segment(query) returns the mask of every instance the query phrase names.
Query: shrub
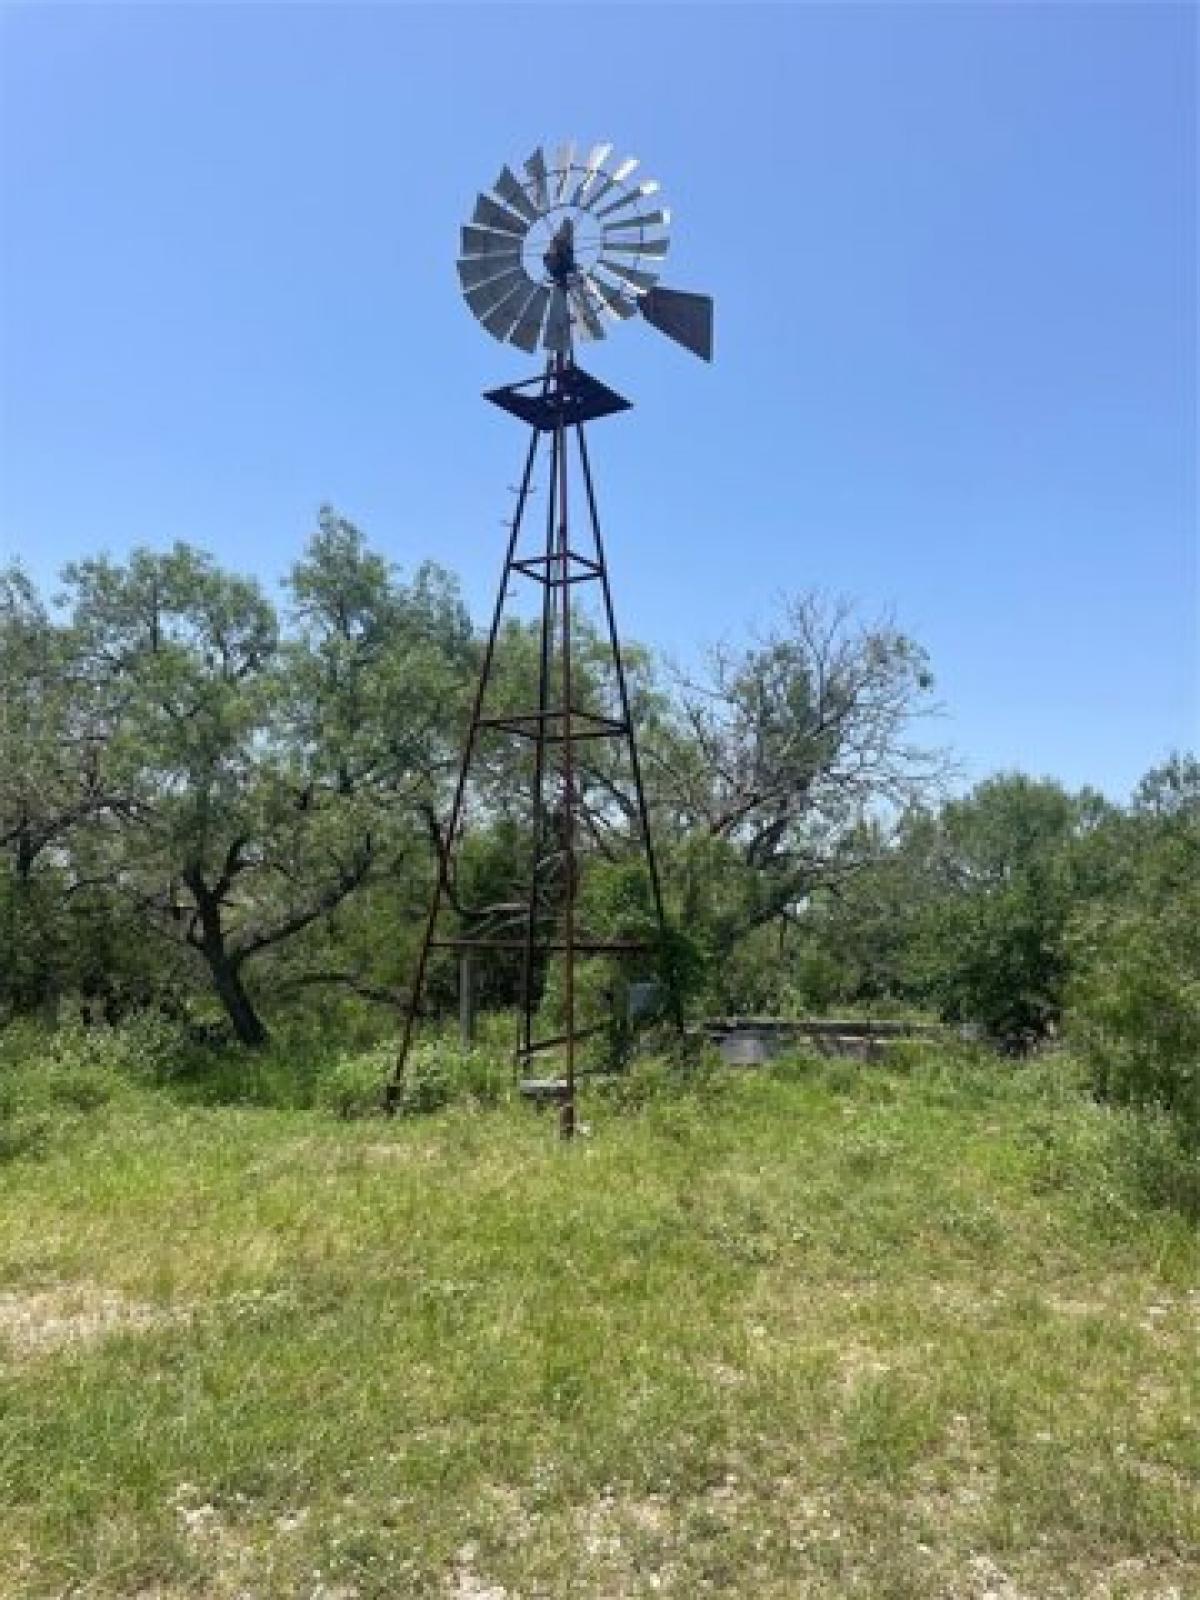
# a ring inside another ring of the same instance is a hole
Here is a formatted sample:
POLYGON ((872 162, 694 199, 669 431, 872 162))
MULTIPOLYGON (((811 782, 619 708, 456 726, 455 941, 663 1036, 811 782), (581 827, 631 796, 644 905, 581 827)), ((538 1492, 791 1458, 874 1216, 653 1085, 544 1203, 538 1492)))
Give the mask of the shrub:
POLYGON ((732 1080, 717 1051, 710 1046, 697 1049, 678 1048, 657 1054, 637 1057, 627 1071, 619 1075, 595 1079, 594 1093, 620 1110, 636 1111, 650 1105, 666 1101, 687 1099, 701 1101, 717 1100, 728 1088, 732 1080))
POLYGON ((136 1086, 157 1081, 179 1040, 173 1029, 154 1018, 137 1019, 118 1028, 69 1026, 52 1031, 30 1024, 14 1025, 0 1033, 0 1160, 43 1151, 57 1127, 130 1095, 136 1086))
POLYGON ((394 1059, 394 1048, 388 1053, 381 1046, 368 1051, 347 1053, 337 1058, 325 1074, 319 1079, 315 1097, 318 1105, 344 1118, 360 1117, 383 1112, 385 1087, 394 1059))
POLYGON ((1126 1113, 1116 1125, 1109 1152, 1112 1171, 1137 1199, 1152 1206, 1173 1209, 1191 1219, 1200 1221, 1200 1167, 1195 1148, 1182 1136, 1178 1121, 1162 1114, 1151 1112, 1134 1115, 1126 1113))
POLYGON ((903 1075, 913 1075, 925 1070, 941 1049, 941 1045, 919 1037, 903 1037, 888 1043, 885 1056, 885 1064, 890 1071, 903 1075))
POLYGON ((1181 1143, 1200 1154, 1200 940, 1200 839, 1183 832, 1178 837, 1162 841, 1145 871, 1145 884, 1138 904, 1081 922, 1075 933, 1077 973, 1072 986, 1069 1023, 1091 1069, 1093 1087, 1100 1099, 1159 1112, 1171 1119, 1181 1143))
MULTIPOLYGON (((499 1102, 511 1089, 511 1071, 497 1051, 478 1047, 466 1048, 447 1038, 419 1042, 410 1052, 393 1108, 401 1115, 425 1114, 460 1100, 487 1106, 499 1102)), ((397 1043, 390 1041, 363 1052, 345 1053, 319 1081, 316 1098, 318 1103, 346 1117, 367 1115, 385 1108, 385 1092, 396 1061, 397 1043)))

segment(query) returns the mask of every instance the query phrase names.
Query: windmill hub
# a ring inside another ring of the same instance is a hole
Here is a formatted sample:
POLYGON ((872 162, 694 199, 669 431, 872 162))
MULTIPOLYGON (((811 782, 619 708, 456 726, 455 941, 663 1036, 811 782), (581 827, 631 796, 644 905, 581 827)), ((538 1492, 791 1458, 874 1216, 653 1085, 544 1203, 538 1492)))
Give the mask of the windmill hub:
MULTIPOLYGON (((548 232, 549 237, 541 256, 547 281, 566 288, 581 271, 579 255, 580 239, 575 220, 570 214, 564 216, 553 226, 555 219, 552 214, 531 227, 526 249, 526 258, 530 252, 536 255, 540 241, 539 235, 548 232)), ((593 243, 585 268, 593 265, 598 254, 598 247, 593 243)))

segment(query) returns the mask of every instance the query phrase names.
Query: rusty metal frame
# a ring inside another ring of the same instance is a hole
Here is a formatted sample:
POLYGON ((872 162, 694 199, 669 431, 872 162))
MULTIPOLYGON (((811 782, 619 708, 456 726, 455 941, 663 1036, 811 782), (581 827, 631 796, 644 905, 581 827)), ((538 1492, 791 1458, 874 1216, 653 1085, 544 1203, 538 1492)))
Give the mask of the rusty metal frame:
POLYGON ((591 938, 577 929, 577 801, 575 745, 587 739, 618 738, 625 740, 636 801, 636 814, 661 940, 666 934, 665 911, 612 596, 583 421, 572 419, 565 397, 591 382, 567 353, 548 360, 520 483, 501 575, 461 755, 449 818, 406 1010, 397 1060, 387 1093, 388 1109, 395 1110, 420 1011, 430 954, 434 949, 521 951, 521 1002, 515 1052, 517 1068, 547 1050, 562 1049, 564 1070, 558 1099, 562 1137, 575 1134, 576 1042, 596 1030, 576 1027, 575 965, 577 956, 647 954, 656 947, 644 940, 591 938), (531 801, 532 847, 521 937, 441 937, 436 927, 448 891, 451 860, 462 825, 471 768, 483 729, 530 739, 535 747, 531 801), (514 574, 542 585, 537 708, 483 716, 506 602, 514 574), (588 712, 574 703, 571 589, 576 583, 598 581, 620 707, 619 718, 588 712), (563 958, 563 1033, 539 1040, 533 1037, 538 957, 561 954, 563 958), (549 475, 542 554, 517 556, 541 435, 549 436, 549 475), (572 435, 582 476, 593 553, 573 548, 569 529, 568 470, 572 435), (562 827, 556 851, 546 849, 545 779, 552 746, 562 785, 562 827), (541 909, 547 865, 553 858, 561 874, 561 914, 541 909))

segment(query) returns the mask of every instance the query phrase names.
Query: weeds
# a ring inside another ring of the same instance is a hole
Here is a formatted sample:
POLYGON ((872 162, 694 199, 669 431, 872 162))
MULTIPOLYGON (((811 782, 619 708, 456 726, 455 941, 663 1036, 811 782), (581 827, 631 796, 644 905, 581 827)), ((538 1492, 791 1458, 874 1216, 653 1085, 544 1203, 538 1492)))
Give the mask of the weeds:
MULTIPOLYGON (((496 1105, 511 1094, 513 1082, 512 1068, 496 1052, 482 1047, 466 1048, 446 1038, 417 1043, 408 1056, 392 1109, 402 1115, 415 1115, 435 1111, 458 1101, 480 1107, 496 1105)), ((318 1081, 314 1103, 332 1110, 342 1117, 358 1117, 383 1111, 385 1085, 390 1081, 396 1066, 398 1044, 393 1041, 365 1051, 342 1055, 318 1081)))
POLYGON ((1158 1596, 1200 1585, 1196 1232, 1113 1164, 1122 1118, 1075 1095, 1068 1060, 1005 1067, 988 1080, 971 1054, 883 1068, 797 1058, 754 1073, 644 1061, 625 1079, 587 1081, 583 1110, 593 1136, 568 1148, 510 1095, 501 1057, 435 1042, 416 1056, 411 1118, 341 1118, 376 1098, 389 1049, 352 1052, 313 1071, 313 1111, 214 1104, 162 1067, 97 1066, 107 1046, 72 1040, 23 1092, 50 1129, 36 1161, 17 1155, 0 1169, 0 1347, 8 1347, 0 1422, 0 1594, 111 1600, 141 1592, 215 1597, 538 1595, 908 1597, 997 1594, 1158 1596))

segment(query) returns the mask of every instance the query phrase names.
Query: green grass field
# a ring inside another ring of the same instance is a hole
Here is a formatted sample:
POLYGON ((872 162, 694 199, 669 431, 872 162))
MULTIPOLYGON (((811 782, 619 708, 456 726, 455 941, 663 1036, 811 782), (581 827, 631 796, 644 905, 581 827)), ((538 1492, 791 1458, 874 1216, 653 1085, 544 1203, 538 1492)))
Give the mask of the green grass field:
POLYGON ((1200 1263, 1194 1228, 1133 1198, 1108 1158, 1112 1118, 1086 1105, 1051 1068, 865 1069, 797 1064, 624 1108, 595 1099, 583 1111, 591 1136, 561 1147, 550 1120, 517 1105, 346 1123, 316 1112, 187 1105, 163 1092, 133 1090, 55 1130, 46 1149, 0 1165, 0 1590, 5 1596, 428 1597, 469 1600, 546 1596, 944 1597, 948 1600, 1200 1595, 1200 1263))

